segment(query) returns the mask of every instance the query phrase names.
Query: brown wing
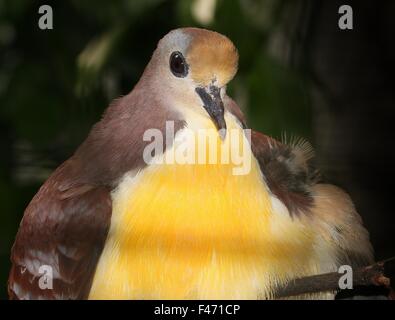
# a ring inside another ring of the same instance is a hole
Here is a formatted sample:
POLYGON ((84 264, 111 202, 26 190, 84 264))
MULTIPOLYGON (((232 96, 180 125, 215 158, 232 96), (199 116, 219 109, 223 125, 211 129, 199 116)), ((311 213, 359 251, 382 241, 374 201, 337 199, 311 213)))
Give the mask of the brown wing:
MULTIPOLYGON (((260 133, 252 131, 251 138, 253 153, 259 162, 261 170, 272 193, 286 205, 291 215, 308 214, 311 219, 307 219, 312 227, 318 230, 323 243, 328 245, 323 250, 329 252, 333 251, 336 257, 336 265, 347 264, 354 266, 362 266, 373 262, 373 250, 369 240, 369 234, 363 226, 362 221, 355 208, 349 196, 339 188, 328 184, 324 184, 319 181, 319 175, 312 162, 313 154, 311 146, 303 140, 292 142, 288 144, 282 143, 260 133)), ((321 272, 333 271, 333 263, 325 260, 321 265, 321 272)))
POLYGON ((312 193, 312 186, 316 184, 319 176, 312 162, 313 155, 313 151, 310 145, 306 142, 302 140, 297 140, 288 144, 282 143, 274 139, 256 131, 252 131, 251 136, 252 150, 260 165, 261 170, 272 193, 284 203, 292 215, 309 212, 311 206, 313 202, 312 193))
POLYGON ((239 120, 243 128, 246 128, 246 119, 242 111, 235 101, 230 98, 230 97, 226 95, 224 98, 224 104, 225 108, 239 120))
POLYGON ((20 226, 11 256, 12 264, 9 280, 9 293, 11 298, 28 299, 80 299, 88 296, 98 260, 103 248, 110 223, 112 209, 110 189, 114 188, 121 177, 128 171, 144 167, 143 150, 150 142, 144 141, 143 136, 147 129, 156 128, 164 132, 166 128, 166 121, 174 120, 176 132, 185 126, 185 122, 172 110, 164 106, 158 101, 146 98, 144 82, 140 82, 131 93, 113 102, 105 113, 102 119, 92 129, 86 140, 77 150, 74 156, 57 169, 41 188, 27 208, 20 226), (39 285, 43 275, 39 267, 48 265, 53 269, 53 290, 42 290, 39 285), (146 111, 151 110, 150 117, 146 117, 146 111))
POLYGON ((87 185, 74 186, 70 189, 64 191, 60 188, 66 182, 71 169, 71 159, 60 166, 46 182, 32 200, 26 210, 13 247, 11 256, 12 266, 10 273, 8 287, 10 299, 84 299, 88 296, 98 260, 102 251, 109 228, 112 208, 110 194, 106 188, 87 185), (48 288, 52 282, 52 289, 48 288), (45 279, 49 280, 45 284, 45 279))
MULTIPOLYGON (((309 212, 313 202, 311 191, 312 186, 317 183, 319 175, 313 164, 313 150, 307 142, 301 139, 292 141, 288 144, 280 142, 274 139, 256 131, 251 131, 251 143, 253 152, 260 165, 260 168, 264 176, 269 188, 274 195, 286 205, 291 215, 299 214, 309 212)), ((223 101, 226 109, 238 119, 244 128, 246 128, 246 120, 239 106, 230 97, 226 96, 223 101)))

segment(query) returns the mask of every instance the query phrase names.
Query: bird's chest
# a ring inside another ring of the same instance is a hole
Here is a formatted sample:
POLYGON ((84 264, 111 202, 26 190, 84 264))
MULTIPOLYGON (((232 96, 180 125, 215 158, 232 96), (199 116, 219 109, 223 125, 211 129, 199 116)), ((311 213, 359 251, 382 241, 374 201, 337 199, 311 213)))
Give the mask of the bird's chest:
POLYGON ((113 212, 111 226, 107 241, 98 266, 92 288, 90 298, 164 299, 197 298, 256 298, 260 292, 269 290, 267 280, 276 264, 274 260, 292 251, 292 247, 284 243, 278 246, 272 244, 273 225, 271 221, 272 207, 271 199, 261 176, 257 162, 252 158, 250 170, 244 175, 234 175, 234 165, 221 163, 211 164, 170 164, 150 165, 134 178, 125 178, 113 195, 113 212))

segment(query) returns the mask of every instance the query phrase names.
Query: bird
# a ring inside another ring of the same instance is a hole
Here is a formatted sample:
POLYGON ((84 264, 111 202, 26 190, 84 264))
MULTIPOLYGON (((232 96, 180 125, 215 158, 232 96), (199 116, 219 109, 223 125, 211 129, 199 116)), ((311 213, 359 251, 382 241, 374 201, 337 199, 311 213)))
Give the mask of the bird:
MULTIPOLYGON (((363 266, 373 261, 373 252, 368 233, 349 195, 341 189, 324 181, 315 165, 313 147, 304 139, 278 140, 249 128, 245 116, 237 104, 226 92, 226 86, 237 74, 239 54, 230 38, 216 32, 204 29, 187 27, 172 30, 160 40, 140 79, 131 92, 113 101, 76 151, 49 176, 26 208, 11 251, 11 268, 8 281, 8 292, 11 299, 273 299, 278 288, 299 277, 337 271, 340 265, 363 266), (210 160, 207 151, 218 151, 218 155, 238 153, 241 148, 248 165, 242 170, 231 161, 210 160), (186 149, 203 155, 198 162, 195 153, 181 161, 175 161, 186 149), (197 143, 200 132, 206 133, 211 147, 197 143), (45 279, 50 286, 42 286, 43 266, 51 271, 45 279)), ((300 298, 333 299, 334 291, 300 298)))

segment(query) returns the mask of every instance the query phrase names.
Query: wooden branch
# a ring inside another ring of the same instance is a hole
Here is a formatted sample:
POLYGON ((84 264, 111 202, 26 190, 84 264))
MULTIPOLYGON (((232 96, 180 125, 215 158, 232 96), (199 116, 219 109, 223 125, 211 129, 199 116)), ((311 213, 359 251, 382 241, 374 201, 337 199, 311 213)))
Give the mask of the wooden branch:
MULTIPOLYGON (((286 286, 278 288, 274 298, 282 298, 304 294, 308 294, 329 291, 339 291, 339 278, 344 275, 335 271, 331 273, 323 274, 300 278, 289 282, 286 286)), ((378 286, 388 288, 390 292, 389 299, 394 298, 395 278, 395 256, 386 260, 375 263, 375 264, 358 269, 353 272, 353 287, 362 286, 378 286)))

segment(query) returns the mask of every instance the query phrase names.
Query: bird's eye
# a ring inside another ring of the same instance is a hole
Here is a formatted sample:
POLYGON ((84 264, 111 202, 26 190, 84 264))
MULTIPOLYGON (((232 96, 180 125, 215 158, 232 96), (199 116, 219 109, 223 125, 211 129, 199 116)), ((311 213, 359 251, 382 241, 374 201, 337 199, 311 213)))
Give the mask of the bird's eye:
POLYGON ((188 66, 183 56, 180 52, 176 51, 178 52, 173 52, 170 57, 170 68, 172 73, 177 77, 185 77, 188 73, 188 66))

